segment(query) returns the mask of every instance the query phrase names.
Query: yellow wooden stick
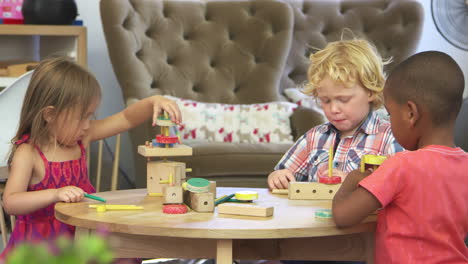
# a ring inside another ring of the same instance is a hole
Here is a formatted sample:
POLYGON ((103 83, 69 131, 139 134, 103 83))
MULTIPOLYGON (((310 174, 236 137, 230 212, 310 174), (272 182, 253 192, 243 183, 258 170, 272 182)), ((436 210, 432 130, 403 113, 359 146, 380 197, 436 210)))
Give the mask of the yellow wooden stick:
POLYGON ((104 212, 108 210, 143 210, 143 206, 131 205, 98 205, 93 204, 89 205, 89 208, 97 208, 95 209, 99 212, 104 212))
POLYGON ((332 177, 332 173, 333 161, 333 144, 330 146, 329 155, 328 172, 328 176, 331 177, 332 177))

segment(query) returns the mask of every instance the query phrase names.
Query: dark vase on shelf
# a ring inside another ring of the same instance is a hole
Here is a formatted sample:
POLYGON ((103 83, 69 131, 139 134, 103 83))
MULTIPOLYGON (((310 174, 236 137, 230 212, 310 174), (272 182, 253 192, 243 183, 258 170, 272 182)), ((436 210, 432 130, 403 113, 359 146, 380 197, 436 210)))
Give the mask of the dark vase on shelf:
POLYGON ((76 18, 77 14, 77 8, 76 4, 74 0, 24 0, 22 7, 22 12, 24 19, 25 24, 53 25, 69 25, 73 23, 76 18))

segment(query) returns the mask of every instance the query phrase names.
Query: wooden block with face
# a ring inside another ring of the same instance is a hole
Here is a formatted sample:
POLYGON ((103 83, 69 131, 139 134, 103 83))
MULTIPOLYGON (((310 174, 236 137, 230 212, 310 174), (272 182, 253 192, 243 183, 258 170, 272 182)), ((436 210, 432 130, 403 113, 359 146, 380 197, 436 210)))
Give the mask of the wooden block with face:
POLYGON ((156 161, 152 162, 147 162, 147 187, 148 193, 163 193, 163 187, 171 184, 175 186, 181 186, 182 181, 185 177, 185 163, 180 162, 166 161, 156 161))
POLYGON ((265 217, 272 216, 274 211, 274 207, 272 206, 255 204, 245 203, 222 203, 217 206, 219 215, 220 214, 230 214, 237 215, 254 216, 265 217))
POLYGON ((200 193, 196 193, 188 191, 185 191, 184 198, 184 202, 193 210, 197 212, 213 212, 214 210, 214 197, 213 193, 209 192, 200 193))
POLYGON ((289 182, 289 193, 288 198, 292 200, 331 200, 334 196, 341 186, 341 184, 326 184, 314 182, 289 182))
POLYGON ((182 204, 183 202, 183 190, 181 186, 165 186, 164 189, 163 203, 166 204, 182 204))

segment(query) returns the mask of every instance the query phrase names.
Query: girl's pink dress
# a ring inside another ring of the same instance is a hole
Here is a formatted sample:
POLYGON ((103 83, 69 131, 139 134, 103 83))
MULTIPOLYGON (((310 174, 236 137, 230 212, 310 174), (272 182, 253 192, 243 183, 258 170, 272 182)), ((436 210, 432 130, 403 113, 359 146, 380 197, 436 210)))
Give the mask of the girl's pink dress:
MULTIPOLYGON (((75 227, 61 222, 56 219, 54 215, 54 209, 55 203, 29 214, 17 216, 16 222, 7 246, 0 256, 0 260, 4 260, 7 254, 16 246, 23 241, 34 242, 53 240, 59 236, 63 235, 73 237, 75 231, 75 227)), ((49 189, 55 189, 71 185, 76 186, 82 189, 87 193, 94 193, 95 189, 91 184, 88 177, 86 157, 86 151, 80 140, 78 143, 81 150, 81 156, 79 159, 60 162, 54 162, 48 161, 42 151, 36 145, 36 148, 40 155, 45 165, 45 174, 44 178, 40 183, 28 186, 27 191, 35 191, 49 189)), ((26 142, 24 139, 20 144, 26 142)))

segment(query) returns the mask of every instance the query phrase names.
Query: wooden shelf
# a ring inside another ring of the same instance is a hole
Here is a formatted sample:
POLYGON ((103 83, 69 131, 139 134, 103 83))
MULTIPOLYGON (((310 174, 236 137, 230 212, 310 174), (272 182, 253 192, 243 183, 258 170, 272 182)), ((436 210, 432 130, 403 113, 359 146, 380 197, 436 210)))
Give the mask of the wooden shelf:
POLYGON ((0 54, 1 59, 24 59, 26 60, 41 59, 49 55, 62 52, 75 58, 78 64, 87 67, 87 32, 86 27, 80 26, 66 26, 44 25, 0 25, 0 48, 5 52, 0 54), (15 57, 9 53, 12 51, 18 52, 18 48, 21 53, 26 51, 26 55, 21 58, 15 57), (10 49, 8 50, 8 44, 10 49))

